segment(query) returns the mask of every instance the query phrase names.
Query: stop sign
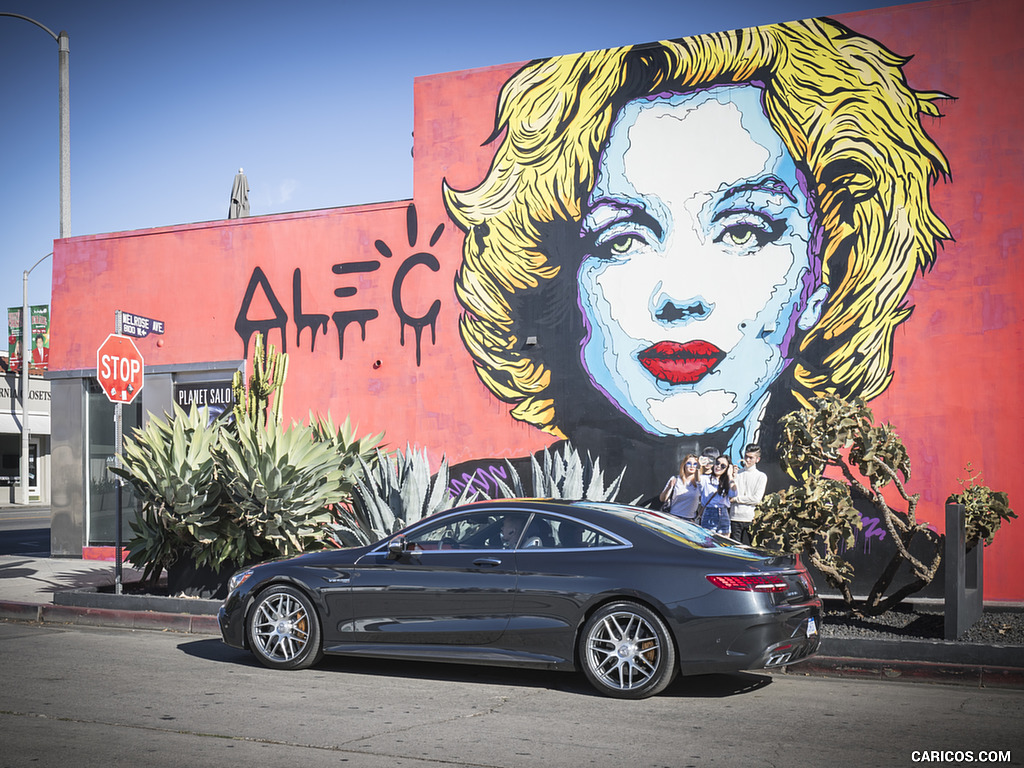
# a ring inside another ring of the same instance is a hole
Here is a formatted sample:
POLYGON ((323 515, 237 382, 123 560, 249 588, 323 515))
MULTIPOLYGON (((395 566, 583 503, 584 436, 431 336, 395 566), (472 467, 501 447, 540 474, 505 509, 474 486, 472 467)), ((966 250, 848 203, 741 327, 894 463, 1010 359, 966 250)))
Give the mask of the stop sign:
POLYGON ((131 403, 143 387, 143 375, 144 363, 143 358, 131 338, 111 333, 97 350, 97 378, 109 400, 114 403, 131 403))

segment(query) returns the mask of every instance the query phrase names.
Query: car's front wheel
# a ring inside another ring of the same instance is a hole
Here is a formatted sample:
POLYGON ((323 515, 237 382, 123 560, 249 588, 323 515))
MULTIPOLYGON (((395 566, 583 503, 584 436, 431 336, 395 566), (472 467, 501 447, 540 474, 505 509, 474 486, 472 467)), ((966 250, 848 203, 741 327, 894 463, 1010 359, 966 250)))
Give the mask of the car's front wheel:
POLYGON ((676 673, 676 653, 669 631, 659 616, 643 605, 630 601, 621 601, 601 606, 587 621, 580 636, 578 649, 583 671, 592 685, 604 694, 618 698, 639 699, 652 696, 662 691, 670 684, 676 673))
POLYGON ((296 588, 285 585, 277 585, 269 588, 258 596, 249 613, 246 626, 251 650, 261 663, 269 668, 290 670, 309 668, 322 657, 319 620, 309 598, 296 588))

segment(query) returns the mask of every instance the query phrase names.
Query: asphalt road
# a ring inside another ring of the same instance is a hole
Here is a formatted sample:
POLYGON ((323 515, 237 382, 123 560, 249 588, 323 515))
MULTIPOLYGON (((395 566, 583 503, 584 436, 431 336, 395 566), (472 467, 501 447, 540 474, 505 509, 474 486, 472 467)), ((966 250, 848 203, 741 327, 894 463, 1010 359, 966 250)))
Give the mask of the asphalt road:
POLYGON ((32 507, 5 507, 0 510, 0 555, 21 555, 35 557, 48 557, 50 553, 50 525, 51 511, 49 507, 30 506, 32 507))
POLYGON ((158 632, 0 624, 0 766, 282 766, 286 765, 432 768, 550 766, 672 766, 912 766, 919 750, 992 751, 1020 766, 1024 757, 1024 691, 754 674, 719 675, 680 679, 663 695, 636 703, 597 697, 578 675, 429 664, 329 659, 313 670, 280 673, 257 666, 248 654, 226 647, 217 639, 158 632))

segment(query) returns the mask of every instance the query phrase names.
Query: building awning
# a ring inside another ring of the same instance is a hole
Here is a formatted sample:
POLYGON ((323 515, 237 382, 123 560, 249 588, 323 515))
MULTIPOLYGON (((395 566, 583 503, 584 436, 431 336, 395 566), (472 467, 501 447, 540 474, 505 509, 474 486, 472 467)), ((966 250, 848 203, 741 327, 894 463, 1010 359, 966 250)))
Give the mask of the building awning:
MULTIPOLYGON (((47 414, 40 414, 28 413, 28 422, 30 434, 35 435, 50 435, 50 416, 47 414)), ((15 416, 8 412, 0 412, 0 434, 21 434, 21 414, 15 416)))

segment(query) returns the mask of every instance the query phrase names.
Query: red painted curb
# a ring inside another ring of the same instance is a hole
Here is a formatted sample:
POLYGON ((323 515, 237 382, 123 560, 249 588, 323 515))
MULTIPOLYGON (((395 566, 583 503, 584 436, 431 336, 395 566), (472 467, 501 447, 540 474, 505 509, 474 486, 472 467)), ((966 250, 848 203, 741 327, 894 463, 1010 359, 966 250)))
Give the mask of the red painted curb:
POLYGON ((221 634, 216 617, 143 611, 133 611, 47 604, 42 605, 0 601, 0 620, 8 620, 55 624, 72 624, 86 626, 101 626, 143 630, 170 631, 193 634, 221 634))
POLYGON ((920 682, 1000 688, 1024 688, 1024 669, 1017 668, 921 661, 896 661, 841 657, 819 656, 784 669, 782 674, 801 675, 920 682))
POLYGON ((6 601, 0 601, 0 618, 18 621, 29 621, 36 622, 41 621, 39 608, 40 606, 33 604, 22 603, 6 601))

